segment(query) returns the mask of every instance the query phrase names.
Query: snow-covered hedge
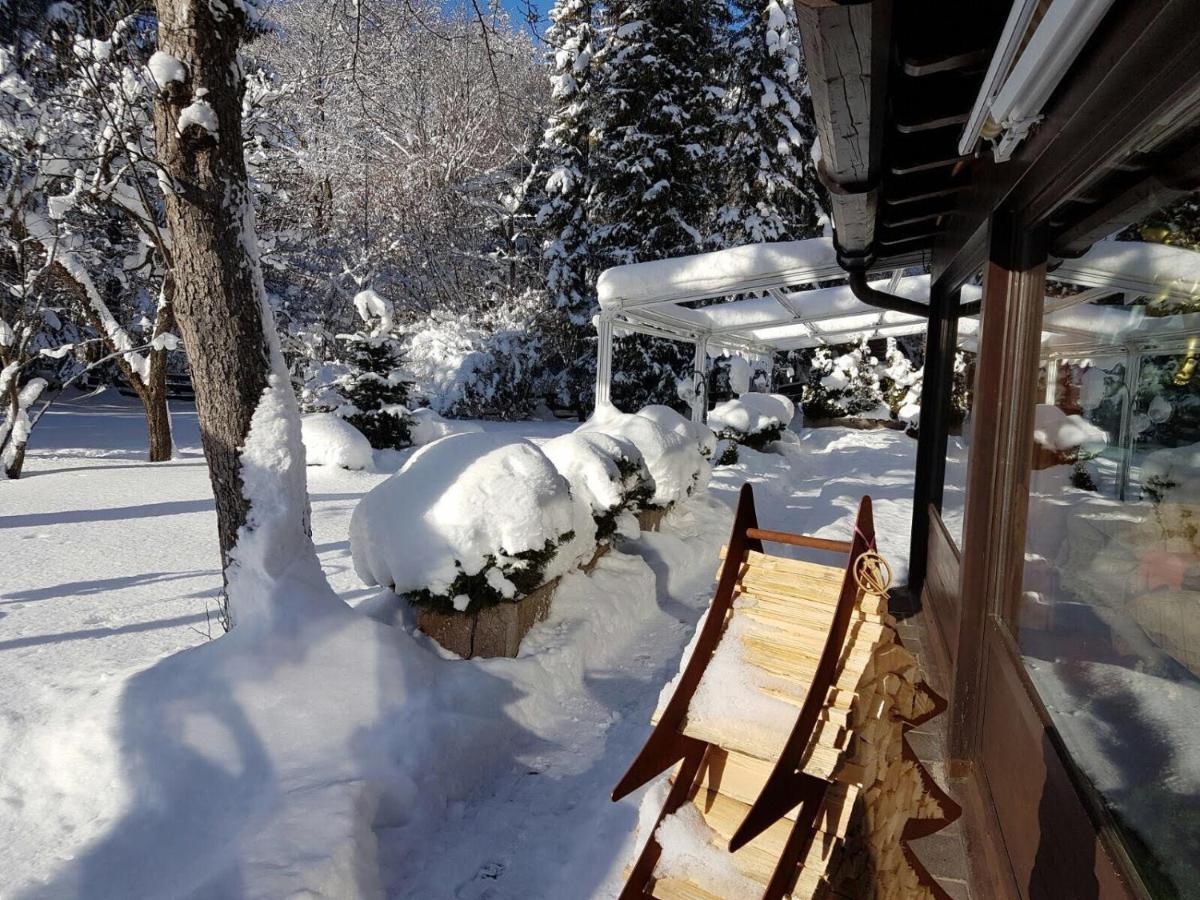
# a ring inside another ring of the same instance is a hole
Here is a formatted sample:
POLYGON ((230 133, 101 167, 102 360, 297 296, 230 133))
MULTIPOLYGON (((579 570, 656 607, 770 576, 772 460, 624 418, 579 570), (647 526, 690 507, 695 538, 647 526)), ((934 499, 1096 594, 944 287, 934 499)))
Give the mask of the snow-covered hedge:
POLYGON ((713 430, 705 424, 694 422, 669 406, 661 405, 649 405, 638 411, 637 415, 650 419, 666 431, 679 434, 695 441, 701 453, 706 459, 711 457, 716 449, 717 437, 713 430))
POLYGON ((599 540, 607 539, 616 532, 636 532, 635 514, 647 506, 654 494, 654 483, 640 451, 631 441, 598 432, 566 434, 542 444, 541 448, 562 476, 570 483, 572 490, 589 504, 599 540))
POLYGON ((709 413, 708 421, 724 444, 717 464, 731 464, 737 461, 737 447, 743 445, 760 451, 780 440, 791 422, 795 412, 794 404, 785 396, 776 394, 748 393, 736 399, 726 401, 715 406, 709 413))
POLYGON ((372 448, 366 437, 349 422, 331 413, 316 413, 301 417, 302 437, 308 465, 334 466, 349 469, 370 469, 373 464, 372 448))
POLYGON ((639 414, 620 413, 613 408, 600 411, 577 429, 578 433, 598 432, 629 441, 640 451, 654 482, 655 490, 649 505, 660 508, 668 506, 706 488, 711 470, 694 439, 674 431, 667 431, 651 419, 639 414))
POLYGON ((447 420, 432 409, 428 408, 420 408, 409 411, 410 433, 412 443, 416 446, 422 446, 453 434, 472 433, 481 431, 480 426, 472 422, 447 420))
POLYGON ((356 571, 365 582, 388 587, 415 603, 460 612, 518 599, 590 556, 595 547, 595 526, 587 502, 572 494, 568 483, 541 450, 528 441, 480 433, 451 435, 417 450, 399 472, 367 493, 353 513, 350 528, 351 551, 356 571))

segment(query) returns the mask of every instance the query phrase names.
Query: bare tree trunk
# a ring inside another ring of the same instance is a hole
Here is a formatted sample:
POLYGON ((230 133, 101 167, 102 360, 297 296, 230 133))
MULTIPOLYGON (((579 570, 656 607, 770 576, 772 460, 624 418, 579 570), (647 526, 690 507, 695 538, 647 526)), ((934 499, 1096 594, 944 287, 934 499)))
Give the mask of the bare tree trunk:
POLYGON ((148 379, 139 396, 143 404, 147 424, 150 462, 166 461, 172 459, 173 447, 171 426, 166 394, 165 371, 166 351, 151 351, 148 379))
MULTIPOLYGON (((166 461, 172 459, 173 447, 171 426, 166 393, 166 368, 168 352, 165 348, 151 350, 149 354, 149 365, 144 391, 139 391, 146 415, 149 444, 149 458, 151 462, 166 461)), ((156 338, 175 329, 177 324, 174 309, 175 288, 173 274, 169 271, 165 274, 160 303, 153 332, 156 338)))
MULTIPOLYGON (((19 440, 11 432, 8 436, 11 448, 5 468, 5 476, 10 479, 17 479, 21 476, 26 452, 26 440, 19 440)), ((9 407, 9 421, 14 427, 20 411, 18 400, 19 389, 14 380, 7 395, 4 399, 9 407)))
MULTIPOLYGON (((155 125, 159 161, 170 181, 165 204, 173 251, 174 310, 189 358, 203 445, 215 498, 223 566, 234 622, 240 617, 234 574, 273 579, 295 559, 316 560, 308 536, 303 450, 299 446, 299 417, 286 373, 279 377, 282 362, 269 311, 264 301, 243 152, 241 106, 244 87, 237 50, 246 26, 244 13, 234 5, 186 0, 157 0, 159 49, 183 63, 186 78, 166 85, 155 100, 155 125), (260 440, 251 427, 261 401, 268 422, 282 425, 283 437, 263 438, 280 459, 250 458, 247 442, 260 440), (239 546, 239 530, 248 535, 265 528, 273 540, 253 543, 257 556, 239 546), (251 502, 266 492, 272 495, 261 508, 251 502), (253 483, 242 478, 254 466, 253 483)), ((246 597, 250 604, 260 603, 259 597, 246 597)))

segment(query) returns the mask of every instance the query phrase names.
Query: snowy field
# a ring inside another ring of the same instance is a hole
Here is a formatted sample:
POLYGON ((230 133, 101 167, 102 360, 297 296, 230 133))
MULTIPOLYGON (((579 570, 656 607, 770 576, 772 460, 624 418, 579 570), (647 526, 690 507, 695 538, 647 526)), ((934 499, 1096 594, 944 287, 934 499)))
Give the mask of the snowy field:
MULTIPOLYGON (((332 588, 349 604, 370 612, 299 619, 295 631, 259 647, 237 631, 218 642, 214 598, 220 586, 213 507, 191 405, 173 405, 178 458, 164 465, 143 463, 143 419, 134 401, 109 393, 59 404, 35 432, 25 478, 3 485, 0 544, 0 897, 347 897, 566 898, 616 895, 632 846, 639 795, 612 805, 607 794, 647 736, 650 711, 705 606, 738 486, 754 480, 763 526, 847 538, 858 496, 871 485, 882 549, 904 575, 915 442, 896 431, 809 431, 782 456, 743 450, 740 464, 717 470, 708 496, 684 503, 664 526, 604 558, 593 574, 567 576, 547 622, 534 628, 516 660, 449 660, 412 628, 407 615, 353 574, 347 538, 349 519, 359 497, 397 468, 404 454, 377 455, 377 473, 309 468, 315 545, 332 588)), ((570 422, 483 424, 540 440, 568 431, 570 422)))

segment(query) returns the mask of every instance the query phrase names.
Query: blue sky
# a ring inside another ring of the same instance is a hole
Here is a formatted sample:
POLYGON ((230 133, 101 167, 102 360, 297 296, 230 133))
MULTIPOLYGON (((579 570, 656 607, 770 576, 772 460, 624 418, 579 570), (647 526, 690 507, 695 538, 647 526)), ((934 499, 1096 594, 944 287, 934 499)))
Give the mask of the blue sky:
POLYGON ((536 8, 542 18, 538 30, 544 29, 546 23, 545 18, 548 11, 552 5, 553 0, 529 0, 528 4, 526 0, 502 0, 503 6, 515 17, 523 18, 527 13, 530 3, 536 8))

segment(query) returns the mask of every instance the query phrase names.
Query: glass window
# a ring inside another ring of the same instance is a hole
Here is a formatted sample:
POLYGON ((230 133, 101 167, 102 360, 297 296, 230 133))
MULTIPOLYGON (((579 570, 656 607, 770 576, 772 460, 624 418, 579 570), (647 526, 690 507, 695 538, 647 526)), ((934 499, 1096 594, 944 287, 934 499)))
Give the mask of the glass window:
MULTIPOLYGON (((979 316, 959 320, 955 361, 943 491, 942 518, 950 535, 961 550, 963 524, 975 378, 979 316)), ((963 290, 962 301, 966 302, 978 299, 981 294, 981 273, 963 290)))
POLYGON ((1022 601, 1017 622, 1019 644, 1028 670, 1080 770, 1090 779, 1126 835, 1126 845, 1153 896, 1200 898, 1200 611, 1200 375, 1196 363, 1200 339, 1200 302, 1110 292, 1090 288, 1049 294, 1043 320, 1040 402, 1036 410, 1022 601))

